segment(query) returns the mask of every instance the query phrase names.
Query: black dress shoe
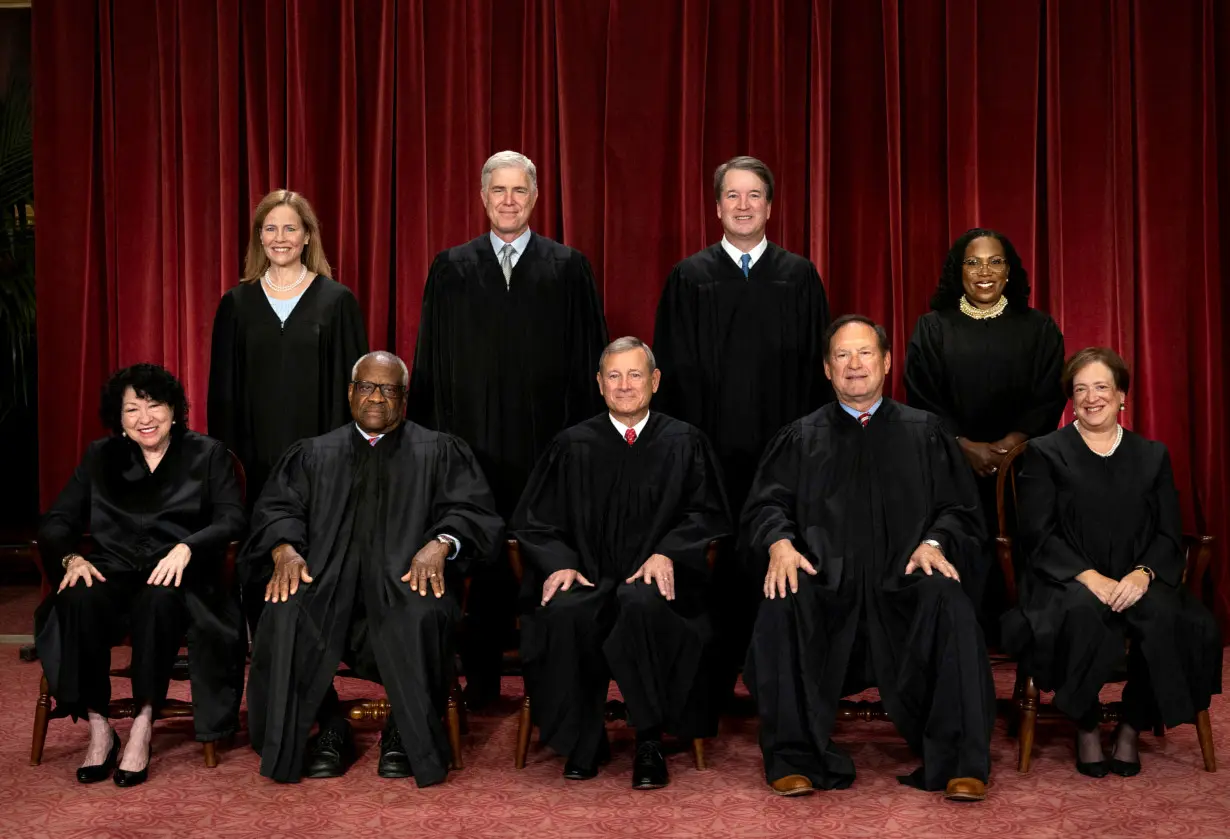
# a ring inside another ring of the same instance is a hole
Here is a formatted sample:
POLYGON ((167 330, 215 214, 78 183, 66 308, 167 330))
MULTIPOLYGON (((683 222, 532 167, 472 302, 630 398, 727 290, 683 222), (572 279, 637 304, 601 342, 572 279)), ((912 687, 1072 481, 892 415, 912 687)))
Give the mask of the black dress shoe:
POLYGON ((407 778, 412 776, 412 768, 396 725, 391 720, 382 734, 380 742, 380 755, 378 765, 378 775, 383 778, 407 778))
POLYGON ((120 739, 116 732, 112 729, 112 744, 104 762, 100 764, 91 766, 84 766, 77 769, 76 777, 79 783, 87 784, 100 782, 106 779, 115 768, 118 761, 120 746, 120 739))
POLYGON ((147 746, 147 759, 145 767, 137 771, 128 771, 121 769, 116 769, 113 780, 116 786, 123 787, 131 787, 139 785, 145 782, 148 777, 149 764, 152 751, 152 746, 147 746))
MULTIPOLYGON (((1133 777, 1140 773, 1141 769, 1141 764, 1139 758, 1139 752, 1137 748, 1137 760, 1133 762, 1123 761, 1114 757, 1114 751, 1112 751, 1112 757, 1109 763, 1109 771, 1122 777, 1133 777)), ((1121 723, 1115 730, 1113 736, 1117 747, 1122 725, 1121 723)))
POLYGON ((348 765, 353 759, 353 737, 349 724, 344 721, 339 721, 326 726, 318 735, 305 761, 304 778, 330 778, 342 776, 348 765))
POLYGON ((638 744, 633 766, 632 788, 640 790, 658 789, 667 786, 669 778, 666 760, 662 752, 662 745, 660 741, 652 740, 647 740, 638 744))
POLYGON ((597 766, 609 762, 610 758, 610 746, 609 741, 604 734, 600 742, 595 764, 591 767, 569 757, 566 761, 563 776, 566 780, 588 780, 597 776, 597 766))

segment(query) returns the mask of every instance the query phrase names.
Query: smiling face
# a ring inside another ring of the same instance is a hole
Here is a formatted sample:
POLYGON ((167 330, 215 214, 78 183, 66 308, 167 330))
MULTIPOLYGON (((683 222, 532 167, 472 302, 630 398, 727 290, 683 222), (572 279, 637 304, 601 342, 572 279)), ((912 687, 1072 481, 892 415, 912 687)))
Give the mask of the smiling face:
POLYGON ((653 394, 657 392, 661 375, 660 370, 649 371, 648 358, 644 350, 639 348, 607 356, 598 375, 599 388, 612 416, 626 425, 633 426, 645 416, 653 394))
POLYGON ((766 197, 766 186, 759 176, 749 170, 731 169, 724 174, 721 196, 716 206, 717 215, 723 226, 727 240, 746 252, 762 240, 767 222, 771 214, 771 204, 766 197))
POLYGON ((1098 361, 1087 364, 1072 378, 1072 399, 1074 412, 1082 427, 1092 431, 1103 431, 1112 429, 1117 422, 1120 409, 1125 400, 1125 394, 1117 388, 1113 372, 1106 364, 1098 361))
POLYGON ((121 404, 121 425, 125 435, 146 450, 153 451, 161 449, 168 440, 174 419, 171 407, 165 403, 138 396, 134 388, 130 386, 125 389, 121 404))
POLYGON ((824 365, 826 375, 832 383, 835 392, 842 403, 859 410, 865 410, 874 404, 882 395, 884 382, 891 367, 891 353, 880 349, 878 337, 874 328, 867 324, 853 321, 840 328, 833 336, 824 365))
POLYGON ((984 236, 972 240, 966 248, 962 266, 962 278, 965 295, 971 304, 980 309, 989 309, 999 301, 1008 280, 1009 270, 1005 249, 1000 241, 994 237, 984 236))
POLYGON ((360 387, 352 383, 348 389, 349 402, 353 419, 366 433, 373 435, 386 434, 397 428, 405 418, 406 400, 402 369, 395 362, 378 358, 368 358, 361 363, 356 372, 355 381, 376 386, 369 395, 360 393, 360 387), (380 385, 393 390, 394 396, 385 396, 380 385))
POLYGON ((295 267, 301 262, 303 251, 309 240, 307 232, 300 216, 291 206, 284 204, 274 207, 264 218, 261 228, 261 243, 265 253, 271 264, 280 268, 295 267))
POLYGON ((504 241, 512 242, 528 229, 537 194, 527 172, 519 166, 500 167, 492 171, 487 186, 482 190, 481 195, 493 232, 504 241))

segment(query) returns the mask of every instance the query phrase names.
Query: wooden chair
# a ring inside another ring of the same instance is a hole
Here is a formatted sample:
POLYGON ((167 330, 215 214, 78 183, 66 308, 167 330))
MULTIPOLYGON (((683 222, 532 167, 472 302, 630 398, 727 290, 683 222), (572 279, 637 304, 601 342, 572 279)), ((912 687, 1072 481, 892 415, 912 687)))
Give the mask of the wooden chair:
MULTIPOLYGON (((527 689, 521 704, 514 760, 515 768, 522 770, 525 766, 533 727, 531 707, 531 697, 527 689)), ((519 545, 516 539, 508 539, 507 544, 509 560, 518 584, 523 580, 525 568, 519 545)), ((704 749, 704 738, 695 738, 691 741, 695 768, 702 771, 707 768, 704 749)), ((620 701, 608 701, 605 718, 607 722, 627 718, 626 706, 620 701)), ((715 564, 720 542, 714 541, 708 545, 706 559, 711 572, 715 564)))
MULTIPOLYGON (((30 766, 40 765, 48 729, 52 705, 46 673, 41 677, 35 715, 30 758, 30 766)), ((190 719, 194 716, 191 701, 167 699, 155 719, 190 719)), ((239 542, 231 542, 226 550, 221 573, 223 590, 230 590, 234 581, 239 542)), ((132 697, 111 700, 108 709, 109 718, 133 718, 141 711, 132 697)), ((228 450, 242 497, 246 497, 246 474, 238 457, 228 450)), ((213 769, 218 765, 216 741, 202 743, 206 768, 213 769)), ((77 551, 86 557, 94 550, 93 540, 86 534, 77 551)), ((130 668, 114 668, 109 672, 112 677, 130 678, 130 668)), ((173 670, 173 678, 182 678, 179 674, 187 671, 178 667, 173 670)), ((31 550, 38 556, 37 540, 31 540, 31 550)), ((51 591, 50 583, 44 575, 44 590, 51 591)), ((120 646, 129 646, 130 640, 126 637, 120 642, 120 646)))
MULTIPOLYGON (((996 539, 997 556, 1005 581, 1009 609, 1017 605, 1018 595, 1013 557, 1013 540, 1009 513, 1015 513, 1017 493, 1016 476, 1019 457, 1029 448, 1026 441, 1010 451, 1001 462, 997 478, 997 511, 1000 535, 996 539)), ((1014 700, 1017 710, 1018 772, 1029 772, 1037 719, 1066 718, 1063 714, 1040 700, 1040 693, 1025 661, 1018 662, 1014 700)), ((1213 536, 1184 534, 1183 541, 1186 562, 1183 582, 1198 599, 1202 596, 1201 587, 1210 566, 1213 536)), ((1195 723, 1206 771, 1216 772, 1216 763, 1210 717, 1206 709, 1196 714, 1195 723)), ((1121 703, 1116 701, 1102 704, 1102 723, 1114 723, 1120 719, 1121 703)), ((1156 736, 1164 735, 1164 727, 1159 724, 1153 731, 1156 736)))
MULTIPOLYGON (((445 720, 451 753, 450 770, 462 770, 464 766, 461 749, 461 736, 468 731, 465 702, 458 677, 454 674, 446 705, 445 720)), ((350 700, 341 703, 349 719, 357 723, 371 722, 384 724, 392 712, 392 706, 386 697, 350 700)), ((462 596, 462 625, 458 627, 458 633, 464 632, 464 619, 470 586, 470 579, 466 578, 462 596)), ((360 678, 348 669, 339 669, 338 676, 349 678, 360 678)))

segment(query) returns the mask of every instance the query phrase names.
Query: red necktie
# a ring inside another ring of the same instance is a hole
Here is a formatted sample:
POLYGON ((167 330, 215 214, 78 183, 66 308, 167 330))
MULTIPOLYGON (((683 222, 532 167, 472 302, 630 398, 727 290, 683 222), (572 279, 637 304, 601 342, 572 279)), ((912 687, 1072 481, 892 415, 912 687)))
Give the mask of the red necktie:
POLYGON ((628 428, 624 435, 626 440, 629 445, 631 445, 635 442, 636 438, 636 433, 634 428, 628 428))
POLYGON ((866 427, 872 415, 867 412, 859 414, 858 419, 862 425, 862 426, 866 427))

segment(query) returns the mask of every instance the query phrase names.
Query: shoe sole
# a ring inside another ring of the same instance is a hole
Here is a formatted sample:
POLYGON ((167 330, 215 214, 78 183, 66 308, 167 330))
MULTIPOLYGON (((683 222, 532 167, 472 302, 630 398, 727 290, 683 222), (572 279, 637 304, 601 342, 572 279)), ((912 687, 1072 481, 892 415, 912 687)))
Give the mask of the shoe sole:
POLYGON ((412 770, 392 770, 378 769, 377 773, 379 777, 389 779, 400 779, 413 777, 413 773, 412 770))
POLYGON ((814 788, 804 787, 783 791, 776 790, 771 788, 771 791, 776 795, 780 797, 797 797, 811 794, 815 791, 814 788))
POLYGON ((316 772, 304 773, 302 777, 308 779, 325 779, 343 777, 345 773, 345 769, 335 772, 316 772))
POLYGON ((664 788, 669 784, 665 783, 659 784, 635 784, 631 787, 636 790, 651 790, 664 788))
POLYGON ((957 802, 976 802, 985 800, 987 794, 957 793, 944 795, 946 800, 957 802))

